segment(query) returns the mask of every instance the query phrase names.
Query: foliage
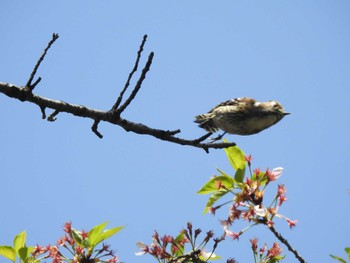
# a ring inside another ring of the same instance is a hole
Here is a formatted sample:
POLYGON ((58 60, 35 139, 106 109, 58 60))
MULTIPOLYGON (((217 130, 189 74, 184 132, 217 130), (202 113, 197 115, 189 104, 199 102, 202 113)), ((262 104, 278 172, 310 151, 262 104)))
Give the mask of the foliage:
POLYGON ((212 178, 206 183, 202 187, 197 194, 210 194, 205 208, 203 213, 210 213, 215 214, 217 210, 226 205, 231 204, 229 210, 227 219, 220 221, 226 234, 237 240, 241 234, 252 226, 259 224, 264 224, 270 227, 274 225, 274 218, 277 217, 285 219, 290 227, 294 227, 297 221, 294 221, 278 213, 277 213, 283 203, 287 200, 286 195, 286 187, 283 185, 278 185, 277 192, 269 205, 264 204, 264 196, 268 185, 272 182, 277 180, 282 174, 284 168, 280 167, 270 170, 262 171, 258 168, 252 172, 251 167, 252 157, 244 155, 243 151, 236 146, 225 149, 226 154, 231 165, 235 172, 233 177, 217 168, 219 174, 212 178), (232 232, 229 228, 235 220, 243 219, 252 224, 246 228, 236 233, 232 232), (227 194, 233 195, 233 197, 227 201, 215 206, 213 206, 227 194), (245 178, 245 173, 248 166, 250 175, 245 178))
POLYGON ((0 246, 0 255, 1 255, 6 258, 13 262, 29 263, 36 262, 34 257, 30 254, 34 249, 34 247, 29 246, 28 248, 26 245, 26 232, 24 231, 17 235, 16 235, 13 241, 13 246, 10 246, 6 245, 0 246))
POLYGON ((254 261, 255 263, 259 262, 264 263, 275 263, 281 261, 281 260, 286 257, 280 255, 282 250, 277 242, 275 242, 271 248, 267 250, 267 246, 265 242, 264 246, 259 249, 257 244, 259 240, 255 238, 250 240, 251 244, 251 246, 254 256, 254 261))
POLYGON ((124 227, 117 227, 105 230, 107 222, 94 226, 90 231, 79 231, 71 227, 71 222, 69 222, 64 225, 65 236, 61 238, 57 241, 57 245, 50 246, 52 245, 43 246, 37 245, 34 247, 26 247, 25 242, 26 238, 26 234, 24 231, 15 237, 13 247, 7 246, 0 246, 0 254, 13 262, 16 262, 16 256, 18 257, 20 263, 40 263, 43 259, 47 259, 51 258, 53 263, 61 263, 65 262, 70 263, 116 263, 118 259, 110 249, 109 246, 102 243, 102 247, 96 247, 103 241, 111 237, 122 229, 124 227), (60 249, 65 248, 69 255, 65 255, 60 249))
MULTIPOLYGON (((224 241, 227 237, 237 240, 247 230, 253 226, 261 224, 267 226, 276 237, 280 241, 291 251, 300 262, 306 262, 275 229, 275 218, 284 218, 291 228, 295 226, 296 222, 279 213, 280 208, 286 200, 286 187, 279 184, 272 201, 267 205, 264 199, 265 193, 272 182, 277 180, 282 174, 284 168, 267 169, 263 172, 257 167, 253 172, 251 166, 252 156, 246 156, 242 150, 235 145, 224 150, 234 171, 232 176, 217 168, 218 174, 203 185, 197 194, 210 194, 203 213, 210 213, 215 215, 216 211, 229 204, 228 214, 225 220, 220 220, 224 233, 219 237, 214 238, 214 233, 210 231, 206 232, 206 236, 200 239, 201 229, 193 229, 191 223, 187 223, 187 228, 181 230, 177 236, 165 235, 160 237, 156 230, 152 237, 153 241, 150 245, 140 242, 136 243, 140 250, 136 255, 148 254, 161 263, 185 262, 200 263, 216 260, 221 258, 214 253, 220 242, 224 241), (233 232, 230 228, 236 220, 243 220, 249 224, 246 228, 233 232), (221 201, 230 195, 227 201, 221 201), (245 175, 248 169, 249 174, 245 175), (218 204, 219 200, 223 203, 218 204)), ((107 222, 95 226, 88 231, 74 229, 69 221, 64 226, 65 235, 54 245, 27 247, 25 243, 27 234, 23 232, 16 236, 13 242, 13 246, 0 246, 0 255, 13 262, 28 263, 37 263, 51 258, 53 263, 116 263, 118 258, 104 241, 120 231, 124 227, 116 227, 106 230, 107 222)), ((255 263, 276 263, 284 259, 280 245, 276 242, 268 249, 266 243, 258 250, 258 241, 255 237, 251 242, 255 263)), ((332 258, 345 262, 342 258, 331 255, 332 258)), ((227 262, 232 263, 238 262, 231 257, 227 262)), ((349 256, 350 249, 345 249, 349 256)))
MULTIPOLYGON (((211 231, 207 232, 207 236, 198 246, 196 242, 198 235, 202 230, 196 229, 193 236, 192 226, 189 222, 186 229, 182 230, 176 238, 165 234, 161 239, 156 231, 153 237, 153 242, 149 245, 138 241, 137 245, 141 251, 136 253, 138 255, 148 254, 152 256, 159 262, 165 263, 178 262, 204 262, 211 261, 218 258, 214 253, 219 243, 229 237, 238 240, 243 233, 252 226, 259 224, 263 224, 267 226, 277 234, 273 227, 275 217, 285 218, 291 228, 297 223, 276 212, 287 199, 285 195, 286 189, 283 185, 279 185, 274 198, 268 206, 264 204, 264 194, 267 187, 270 183, 278 179, 282 174, 283 168, 279 167, 272 170, 268 169, 264 172, 259 169, 251 170, 251 156, 246 156, 242 150, 236 146, 225 149, 225 152, 230 163, 235 172, 232 176, 217 168, 219 174, 208 180, 197 193, 200 194, 210 194, 204 212, 214 214, 220 208, 226 205, 231 204, 228 215, 226 220, 221 220, 221 224, 223 228, 223 235, 219 238, 214 239, 214 245, 210 252, 206 252, 207 257, 203 257, 204 247, 207 243, 212 235, 211 231), (252 225, 238 232, 234 232, 229 229, 235 220, 244 219, 252 225), (234 197, 218 205, 215 205, 229 194, 234 197), (190 245, 190 250, 185 250, 185 243, 190 245), (245 178, 247 168, 249 169, 250 176, 245 178)), ((257 239, 251 240, 255 263, 274 263, 283 260, 285 256, 281 255, 282 250, 276 241, 271 248, 267 249, 266 243, 259 251, 257 247, 257 239)), ((280 241, 288 245, 288 242, 279 235, 277 235, 280 241)), ((232 263, 237 262, 232 258, 227 260, 228 263, 232 263)), ((299 262, 304 262, 301 257, 299 262)))
MULTIPOLYGON (((344 259, 340 257, 332 255, 330 255, 332 258, 337 260, 343 263, 344 263, 348 262, 344 259)), ((348 257, 349 263, 350 261, 350 247, 347 247, 344 249, 348 257)))

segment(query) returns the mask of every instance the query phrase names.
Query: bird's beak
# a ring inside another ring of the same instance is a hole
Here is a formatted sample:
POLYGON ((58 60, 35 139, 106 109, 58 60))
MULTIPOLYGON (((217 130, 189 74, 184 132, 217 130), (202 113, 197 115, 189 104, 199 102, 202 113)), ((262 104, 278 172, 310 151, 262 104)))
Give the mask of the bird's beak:
POLYGON ((290 115, 292 113, 285 112, 283 113, 285 117, 285 115, 290 115))

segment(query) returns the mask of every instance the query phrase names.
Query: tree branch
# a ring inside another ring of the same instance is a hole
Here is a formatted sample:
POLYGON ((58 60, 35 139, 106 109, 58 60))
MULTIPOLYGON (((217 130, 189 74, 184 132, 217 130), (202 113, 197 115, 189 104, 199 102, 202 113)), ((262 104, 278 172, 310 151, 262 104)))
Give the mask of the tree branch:
POLYGON ((273 234, 274 234, 276 238, 286 246, 290 252, 292 252, 297 259, 302 263, 306 263, 306 262, 298 253, 289 243, 273 226, 269 226, 271 227, 268 227, 273 234))
POLYGON ((269 226, 266 219, 262 219, 258 221, 260 223, 266 225, 269 230, 273 233, 278 240, 286 246, 291 253, 293 253, 296 258, 302 263, 306 263, 306 262, 293 247, 289 244, 288 240, 285 239, 273 226, 269 226))
POLYGON ((134 73, 137 71, 140 58, 141 58, 141 54, 143 50, 145 43, 147 39, 147 35, 144 35, 143 40, 140 46, 135 63, 134 67, 130 73, 122 91, 121 91, 119 96, 117 100, 114 105, 113 104, 112 110, 116 110, 119 106, 123 98, 123 96, 130 84, 131 79, 134 73))
POLYGON ((197 139, 191 140, 174 136, 180 132, 180 129, 172 130, 162 130, 149 127, 144 124, 130 121, 121 117, 121 113, 128 107, 139 91, 150 67, 155 53, 151 52, 138 80, 135 86, 126 100, 122 105, 123 96, 129 85, 131 78, 137 70, 139 62, 147 37, 145 34, 139 49, 134 67, 130 73, 126 83, 115 103, 111 109, 107 111, 92 109, 85 106, 72 104, 65 102, 42 97, 32 92, 35 86, 41 81, 40 77, 33 85, 32 82, 37 70, 44 58, 48 50, 58 37, 58 34, 54 34, 51 40, 36 64, 25 87, 2 82, 0 82, 0 92, 11 98, 17 99, 23 102, 26 101, 37 105, 40 107, 42 119, 46 118, 45 110, 48 108, 55 110, 47 118, 48 121, 55 121, 58 113, 63 112, 74 115, 78 117, 89 118, 93 120, 92 130, 100 139, 104 136, 97 130, 99 122, 104 121, 121 127, 128 132, 130 131, 139 134, 149 135, 161 140, 183 145, 191 146, 204 149, 208 153, 210 148, 219 149, 230 147, 235 145, 235 143, 203 143, 211 134, 211 132, 197 139))
POLYGON ((137 93, 140 89, 143 81, 145 79, 146 75, 149 70, 153 60, 154 54, 152 51, 150 54, 147 62, 137 83, 134 89, 127 100, 122 104, 119 108, 115 109, 117 114, 119 115, 128 107, 131 102, 135 97, 137 93))
POLYGON ((30 76, 30 77, 27 82, 26 87, 27 87, 31 90, 33 90, 37 84, 41 81, 41 80, 40 76, 34 84, 32 84, 32 82, 33 80, 37 71, 37 70, 42 62, 44 58, 45 57, 47 52, 55 41, 58 39, 59 35, 54 33, 52 36, 52 38, 45 49, 43 53, 37 62, 30 76))

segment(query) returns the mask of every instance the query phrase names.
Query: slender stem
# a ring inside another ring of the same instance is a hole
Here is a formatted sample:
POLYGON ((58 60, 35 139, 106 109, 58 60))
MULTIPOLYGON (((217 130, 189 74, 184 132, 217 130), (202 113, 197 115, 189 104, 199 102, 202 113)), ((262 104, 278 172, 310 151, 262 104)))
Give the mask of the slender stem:
POLYGON ((267 228, 274 234, 276 238, 286 246, 290 252, 292 252, 299 261, 299 262, 303 263, 307 263, 306 262, 299 254, 289 243, 280 233, 276 231, 276 229, 272 226, 267 228))
POLYGON ((151 66, 154 55, 154 54, 155 53, 151 52, 148 58, 148 60, 143 70, 142 71, 141 75, 135 87, 131 93, 128 99, 117 109, 116 110, 117 114, 119 115, 128 107, 132 100, 133 100, 140 89, 143 81, 146 77, 147 72, 150 70, 150 66, 151 66))
POLYGON ((37 62, 30 76, 30 77, 27 82, 26 87, 27 87, 31 90, 33 90, 38 83, 40 82, 41 78, 39 77, 37 81, 32 85, 32 82, 37 71, 37 70, 42 62, 47 52, 55 41, 58 39, 59 35, 54 33, 52 36, 52 38, 45 49, 43 53, 37 62))
POLYGON ((140 46, 139 50, 137 54, 137 58, 135 62, 134 67, 130 73, 129 74, 127 81, 124 86, 123 90, 121 91, 117 100, 114 105, 113 104, 112 110, 116 110, 119 106, 123 98, 123 96, 130 84, 131 79, 134 73, 137 71, 140 58, 141 58, 141 54, 143 50, 145 43, 147 39, 147 35, 144 35, 143 40, 140 46))

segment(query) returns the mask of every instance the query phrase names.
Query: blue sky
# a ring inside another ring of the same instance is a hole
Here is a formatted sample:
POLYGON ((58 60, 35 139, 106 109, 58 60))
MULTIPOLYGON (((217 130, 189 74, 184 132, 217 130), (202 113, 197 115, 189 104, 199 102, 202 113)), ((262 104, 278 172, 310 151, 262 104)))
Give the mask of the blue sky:
MULTIPOLYGON (((193 116, 207 111, 219 102, 236 97, 248 96, 262 101, 276 99, 292 114, 273 127, 257 135, 244 137, 228 135, 226 139, 236 142, 246 154, 253 154, 253 166, 263 169, 281 166, 286 169, 279 183, 286 184, 288 201, 280 212, 300 222, 292 231, 281 220, 276 226, 308 262, 330 262, 329 253, 342 255, 344 247, 349 245, 350 177, 347 173, 350 153, 350 48, 349 1, 300 0, 290 1, 181 1, 56 1, 2 1, 0 22, 1 42, 0 81, 21 85, 25 84, 37 60, 54 32, 60 35, 37 73, 43 79, 34 92, 42 96, 103 110, 107 110, 113 105, 131 70, 143 35, 148 34, 141 66, 151 51, 155 52, 154 62, 138 96, 126 111, 124 117, 156 128, 181 129, 183 138, 196 138, 204 134, 193 122, 193 116)), ((37 106, 10 99, 0 94, 0 127, 1 191, 0 244, 9 244, 17 233, 27 230, 29 245, 53 243, 61 236, 64 222, 71 220, 76 228, 88 229, 109 219, 110 226, 127 225, 110 243, 123 262, 154 262, 150 256, 138 257, 134 255, 137 240, 150 243, 153 230, 174 235, 189 221, 206 231, 212 229, 219 235, 221 231, 217 217, 202 214, 206 198, 195 193, 218 168, 231 172, 223 150, 213 150, 208 154, 201 150, 163 142, 150 137, 127 133, 119 127, 101 123, 98 130, 105 136, 101 141, 91 131, 92 121, 60 113, 56 122, 52 123, 42 120, 37 106)), ((238 241, 228 241, 216 252, 224 258, 233 257, 240 262, 254 262, 248 243, 253 236, 271 245, 274 240, 273 235, 262 227, 256 227, 238 241)), ((296 262, 284 247, 287 257, 286 262, 296 262)))

